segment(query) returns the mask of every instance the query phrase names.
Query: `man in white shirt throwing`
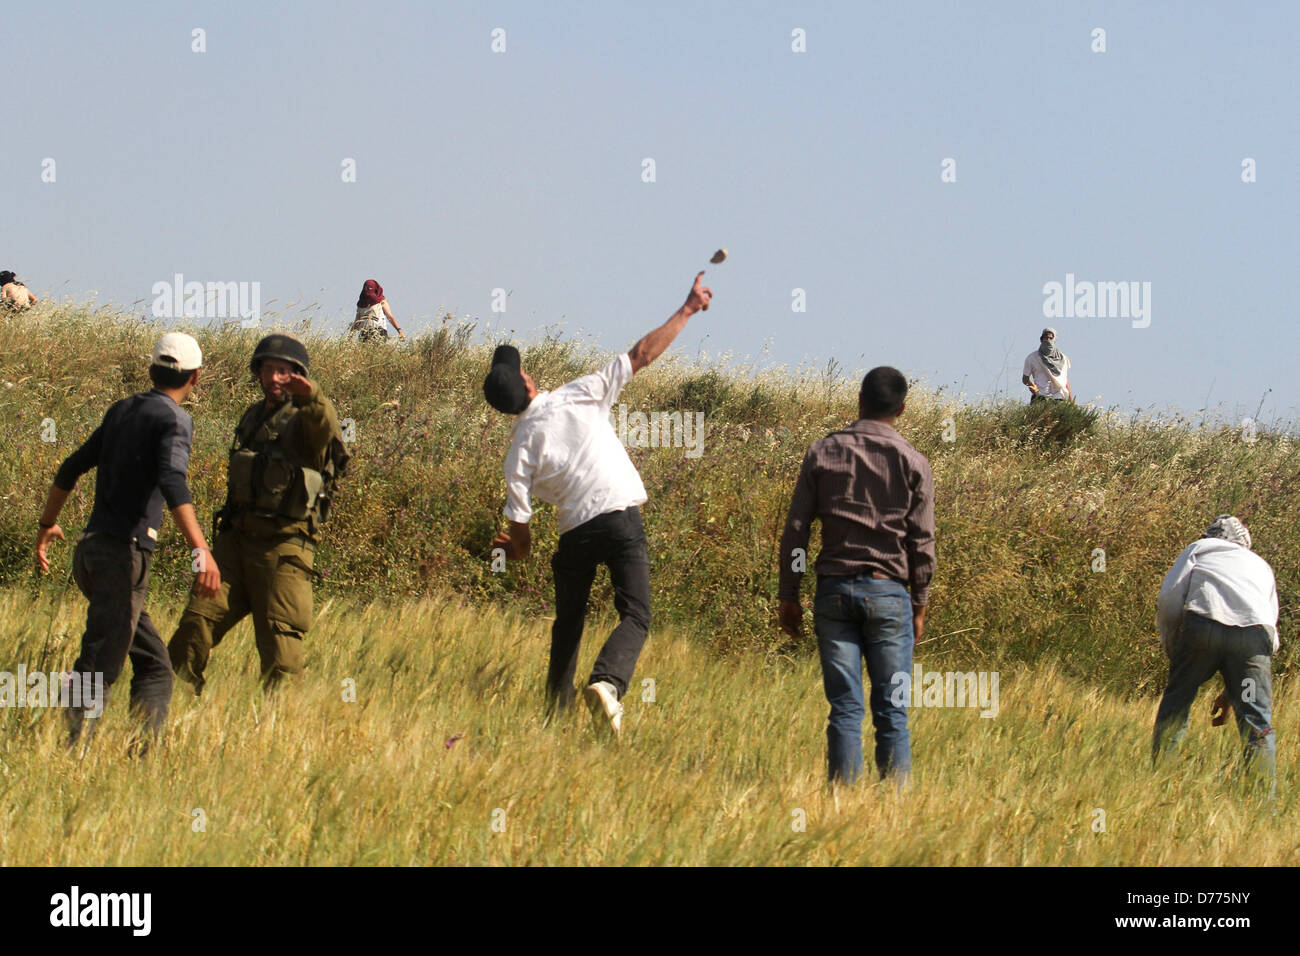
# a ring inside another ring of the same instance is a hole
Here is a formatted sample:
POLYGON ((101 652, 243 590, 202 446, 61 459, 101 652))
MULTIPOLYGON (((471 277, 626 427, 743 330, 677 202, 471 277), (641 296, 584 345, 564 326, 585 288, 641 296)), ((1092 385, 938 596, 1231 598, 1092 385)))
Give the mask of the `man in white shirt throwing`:
POLYGON ((648 501, 644 486, 611 422, 609 412, 625 384, 666 350, 694 313, 707 309, 713 292, 700 284, 704 273, 699 273, 685 303, 665 324, 651 332, 601 370, 547 392, 539 391, 530 376, 521 370, 519 350, 506 344, 497 348, 483 386, 486 401, 500 412, 516 416, 505 466, 509 528, 492 541, 512 560, 528 558, 532 494, 556 507, 560 536, 552 562, 557 595, 547 682, 548 703, 554 710, 568 709, 575 697, 574 679, 589 595, 598 565, 608 566, 620 621, 604 645, 594 665, 584 696, 596 720, 606 722, 616 738, 621 734, 622 697, 626 692, 650 625, 649 560, 647 542, 638 506, 648 501))
POLYGON ((1226 720, 1228 706, 1235 710, 1238 729, 1245 744, 1246 764, 1264 772, 1273 785, 1276 746, 1271 721, 1271 656, 1279 647, 1277 627, 1279 608, 1274 575, 1269 564, 1253 552, 1250 532, 1238 518, 1225 515, 1217 517, 1201 539, 1184 548, 1164 580, 1158 601, 1158 623, 1162 644, 1171 664, 1169 682, 1158 708, 1153 743, 1153 763, 1176 747, 1186 729, 1190 708, 1201 685, 1219 672, 1223 674, 1225 690, 1214 703, 1215 725, 1226 720))
POLYGON ((1032 402, 1048 399, 1073 401, 1073 395, 1068 382, 1069 360, 1056 346, 1056 330, 1049 327, 1042 330, 1039 348, 1026 357, 1022 372, 1022 382, 1030 389, 1032 402))

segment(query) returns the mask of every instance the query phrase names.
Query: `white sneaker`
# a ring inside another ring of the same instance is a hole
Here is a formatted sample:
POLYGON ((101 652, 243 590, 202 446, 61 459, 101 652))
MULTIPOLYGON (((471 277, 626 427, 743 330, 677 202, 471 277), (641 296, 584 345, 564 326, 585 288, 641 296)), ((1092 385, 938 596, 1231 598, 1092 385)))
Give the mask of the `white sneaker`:
POLYGON ((606 680, 590 684, 584 691, 584 697, 598 725, 605 718, 616 740, 621 738, 621 720, 623 709, 618 699, 616 688, 606 680))

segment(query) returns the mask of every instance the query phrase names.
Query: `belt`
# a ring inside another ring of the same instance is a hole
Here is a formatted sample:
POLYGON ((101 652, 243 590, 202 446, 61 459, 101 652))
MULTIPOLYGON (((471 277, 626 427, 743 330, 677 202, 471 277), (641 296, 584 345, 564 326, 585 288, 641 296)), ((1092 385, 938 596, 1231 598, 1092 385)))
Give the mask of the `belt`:
POLYGON ((830 575, 818 574, 819 579, 822 577, 845 578, 856 579, 868 577, 878 580, 885 580, 892 581, 908 588, 908 583, 883 572, 876 570, 866 571, 854 574, 840 575, 830 575))

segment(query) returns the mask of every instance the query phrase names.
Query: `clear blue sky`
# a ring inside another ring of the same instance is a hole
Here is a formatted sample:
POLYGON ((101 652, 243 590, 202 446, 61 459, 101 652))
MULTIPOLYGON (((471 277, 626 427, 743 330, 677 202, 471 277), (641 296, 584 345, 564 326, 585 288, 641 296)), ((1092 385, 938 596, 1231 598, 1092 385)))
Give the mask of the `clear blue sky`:
POLYGON ((264 311, 318 302, 318 321, 342 329, 364 278, 379 278, 400 323, 416 332, 446 308, 527 340, 556 323, 609 349, 624 348, 671 313, 714 248, 728 246, 732 259, 708 272, 716 306, 690 323, 675 349, 798 366, 836 362, 851 372, 886 363, 978 398, 1019 382, 1020 365, 1046 323, 1057 327, 1079 397, 1125 408, 1220 406, 1222 415, 1251 415, 1268 387, 1262 421, 1300 417, 1294 366, 1300 139, 1296 64, 1300 3, 453 3, 53 3, 7 6, 4 62, 7 133, 0 159, 5 211, 0 260, 40 292, 149 309, 156 281, 259 281, 264 311), (1127 318, 1043 318, 1044 283, 1078 280, 1151 282, 1151 326, 1138 330, 1127 318), (491 314, 493 288, 511 290, 505 315, 491 314), (957 182, 941 183, 941 161, 956 159, 957 182), (792 289, 806 290, 807 312, 791 312, 792 289), (1257 183, 1241 182, 1243 158, 1255 159, 1257 183), (791 52, 793 29, 806 30, 807 53, 791 52), (341 162, 356 160, 357 183, 342 183, 341 162), (192 29, 206 30, 206 53, 192 53, 192 29), (1091 52, 1095 27, 1106 29, 1106 53, 1091 52), (506 30, 506 53, 490 50, 495 27, 506 30), (656 182, 642 183, 643 158, 656 160, 656 182), (43 159, 55 159, 56 182, 41 182, 43 159))

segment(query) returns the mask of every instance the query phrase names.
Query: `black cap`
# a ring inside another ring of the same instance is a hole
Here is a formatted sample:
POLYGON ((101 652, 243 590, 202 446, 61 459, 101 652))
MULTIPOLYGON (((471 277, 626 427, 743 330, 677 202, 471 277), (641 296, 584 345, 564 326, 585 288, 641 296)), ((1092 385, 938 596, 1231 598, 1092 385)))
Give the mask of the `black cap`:
POLYGON ((500 345, 494 351, 491 368, 484 381, 483 390, 487 402, 498 411, 512 415, 522 412, 530 402, 521 372, 520 353, 515 347, 508 345, 500 345))

